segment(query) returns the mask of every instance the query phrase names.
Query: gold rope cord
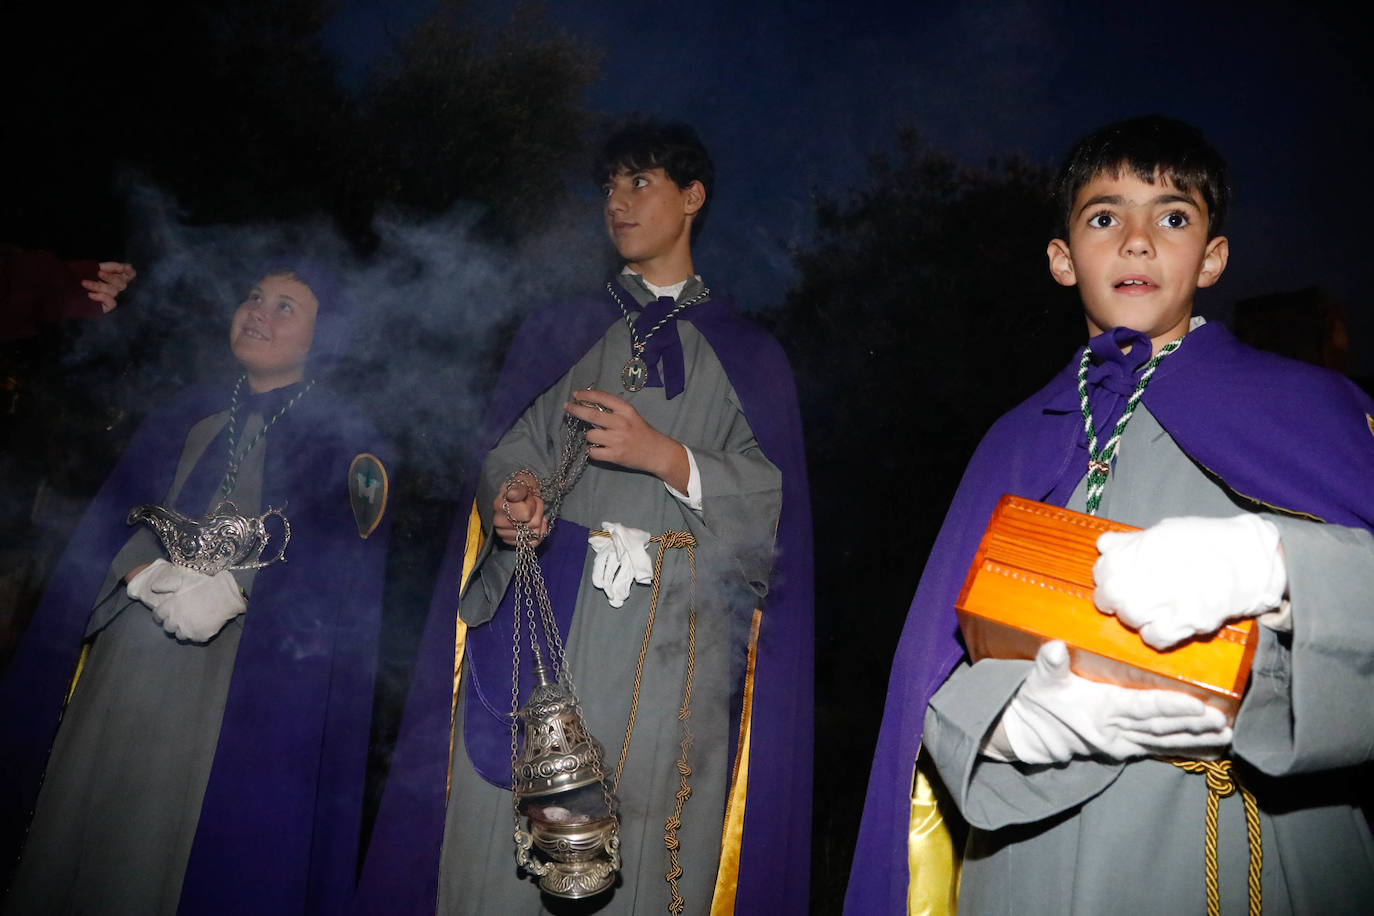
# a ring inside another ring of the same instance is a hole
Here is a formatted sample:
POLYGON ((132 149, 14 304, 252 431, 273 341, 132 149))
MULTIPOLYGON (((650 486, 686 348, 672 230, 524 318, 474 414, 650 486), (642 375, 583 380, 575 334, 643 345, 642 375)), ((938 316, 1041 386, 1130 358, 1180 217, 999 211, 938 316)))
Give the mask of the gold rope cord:
MULTIPOLYGON (((676 764, 679 775, 679 788, 675 795, 676 802, 673 814, 665 822, 665 845, 669 852, 670 868, 666 876, 670 887, 671 897, 669 907, 670 912, 677 914, 683 913, 685 903, 679 893, 677 879, 684 875, 678 860, 679 843, 676 834, 681 822, 682 807, 692 793, 687 780, 693 772, 687 761, 687 753, 693 739, 689 724, 690 714, 690 700, 693 683, 696 635, 696 614, 693 600, 689 608, 688 633, 688 654, 685 677, 683 700, 678 712, 678 718, 682 725, 683 736, 680 745, 681 752, 676 764)), ((693 550, 688 546, 688 555, 691 595, 695 593, 695 567, 693 550)))
POLYGON ((1186 772, 1202 774, 1206 776, 1208 792, 1206 803, 1205 838, 1205 874, 1208 916, 1220 916, 1218 850, 1219 800, 1230 795, 1238 789, 1242 797, 1246 819, 1249 864, 1247 880, 1248 896, 1248 908, 1250 916, 1259 916, 1262 912, 1262 892, 1261 875, 1263 852, 1257 804, 1253 794, 1236 780, 1230 760, 1216 761, 1168 761, 1186 772))
MULTIPOLYGON (((689 606, 688 654, 682 705, 677 716, 683 724, 681 754, 676 764, 680 779, 674 812, 665 823, 665 847, 669 853, 670 867, 664 878, 669 882, 671 895, 669 910, 674 913, 683 913, 685 904, 678 892, 677 879, 683 875, 677 856, 679 845, 676 835, 680 823, 683 804, 692 792, 686 778, 692 774, 686 757, 692 738, 688 724, 694 670, 696 621, 694 597, 695 591, 695 572, 694 549, 697 542, 691 533, 671 530, 649 539, 659 545, 654 567, 651 597, 644 636, 637 661, 630 709, 624 739, 611 790, 616 793, 628 754, 637 714, 643 669, 652 632, 661 586, 661 569, 667 549, 686 548, 689 566, 691 588, 689 606)), ((610 536, 604 531, 590 530, 592 536, 610 536)))
MULTIPOLYGON (((695 538, 688 532, 667 531, 662 535, 652 537, 650 541, 660 544, 655 562, 650 605, 645 632, 637 662, 632 693, 632 701, 621 752, 615 773, 612 789, 616 792, 627 757, 636 718, 644 664, 654 623, 661 584, 661 567, 667 548, 686 548, 693 573, 692 583, 694 587, 694 556, 695 538)), ((589 531, 591 535, 608 537, 609 533, 594 529, 589 531)), ((689 654, 689 667, 695 659, 689 654)), ((689 653, 695 647, 689 644, 689 653)))

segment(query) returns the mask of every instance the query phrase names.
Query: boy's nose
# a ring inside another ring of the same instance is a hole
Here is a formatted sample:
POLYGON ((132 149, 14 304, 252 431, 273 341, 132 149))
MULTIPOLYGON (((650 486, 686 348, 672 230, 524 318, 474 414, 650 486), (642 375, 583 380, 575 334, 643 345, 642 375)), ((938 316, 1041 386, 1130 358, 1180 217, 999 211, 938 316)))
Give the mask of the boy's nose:
POLYGON ((1147 232, 1142 229, 1138 229, 1127 233, 1123 240, 1122 249, 1124 254, 1136 256, 1148 256, 1153 250, 1152 240, 1147 232))

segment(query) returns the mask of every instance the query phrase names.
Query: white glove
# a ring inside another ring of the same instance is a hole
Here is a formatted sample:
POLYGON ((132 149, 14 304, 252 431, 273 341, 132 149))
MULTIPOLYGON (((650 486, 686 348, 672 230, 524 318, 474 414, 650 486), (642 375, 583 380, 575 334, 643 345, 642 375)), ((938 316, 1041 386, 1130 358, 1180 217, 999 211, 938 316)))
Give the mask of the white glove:
POLYGON ((215 635, 234 617, 246 611, 246 602, 231 572, 223 570, 212 577, 186 569, 186 575, 195 578, 188 581, 172 596, 160 602, 153 610, 153 615, 167 632, 181 640, 200 643, 206 642, 215 635))
POLYGON ((174 595, 185 585, 197 578, 204 578, 202 574, 181 566, 173 564, 164 559, 158 559, 149 564, 127 583, 126 592, 130 598, 140 601, 149 607, 155 609, 174 595))
POLYGON ((618 608, 624 604, 634 582, 647 585, 653 582, 653 566, 646 549, 651 537, 648 532, 620 524, 603 521, 602 528, 609 533, 609 537, 589 535, 589 543, 596 554, 592 575, 592 584, 606 592, 611 606, 618 608))
POLYGON ((1286 569, 1280 549, 1280 535, 1274 523, 1251 513, 1228 518, 1172 517, 1139 532, 1111 532, 1101 535, 1097 543, 1101 556, 1094 565, 1095 603, 1102 612, 1114 614, 1126 625, 1138 631, 1142 640, 1156 649, 1166 649, 1198 634, 1213 634, 1229 619, 1257 616, 1280 605, 1287 587, 1286 569))
POLYGON ((1003 711, 999 726, 1015 759, 1028 764, 1064 763, 1076 756, 1104 756, 1115 760, 1154 755, 1186 756, 1211 755, 1230 743, 1232 732, 1222 712, 1189 695, 1169 690, 1133 689, 1088 680, 1071 674, 1067 648, 1062 641, 1051 641, 1040 647, 1031 673, 1003 711))

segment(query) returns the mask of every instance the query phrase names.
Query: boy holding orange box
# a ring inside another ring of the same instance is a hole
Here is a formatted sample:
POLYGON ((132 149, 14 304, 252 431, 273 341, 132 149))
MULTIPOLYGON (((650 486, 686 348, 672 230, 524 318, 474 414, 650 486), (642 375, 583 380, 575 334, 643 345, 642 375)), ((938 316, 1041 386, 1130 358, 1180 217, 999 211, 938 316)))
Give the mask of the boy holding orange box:
POLYGON ((1108 126, 1082 140, 1071 153, 1057 183, 1065 231, 1047 247, 1053 278, 1081 291, 1090 342, 1049 385, 996 423, 970 462, 917 591, 896 658, 846 904, 850 913, 901 912, 926 889, 909 886, 921 860, 911 853, 914 763, 923 745, 971 830, 964 858, 958 908, 968 912, 1203 912, 1368 912, 1374 900, 1374 845, 1361 806, 1360 767, 1374 757, 1374 709, 1366 702, 1374 669, 1374 403, 1344 378, 1249 349, 1192 314, 1194 291, 1219 280, 1230 252, 1222 230, 1228 195, 1224 162, 1193 127, 1150 116, 1108 126), (1100 538, 1095 601, 1160 651, 1214 632, 1230 619, 1258 617, 1262 636, 1234 728, 1218 710, 1182 693, 1128 688, 1085 680, 1070 672, 1063 642, 1049 642, 1032 661, 989 659, 970 665, 958 640, 953 605, 987 518, 1004 491, 1145 528, 1100 538))

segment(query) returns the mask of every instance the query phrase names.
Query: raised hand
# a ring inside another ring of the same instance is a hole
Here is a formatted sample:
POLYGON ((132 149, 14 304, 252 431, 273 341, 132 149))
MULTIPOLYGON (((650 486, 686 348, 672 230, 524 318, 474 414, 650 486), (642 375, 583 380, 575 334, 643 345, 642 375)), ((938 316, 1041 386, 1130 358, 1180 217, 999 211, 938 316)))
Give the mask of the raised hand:
POLYGON ((590 459, 652 474, 675 489, 684 492, 688 489, 689 467, 686 451, 682 444, 651 426, 627 400, 594 388, 575 391, 576 401, 569 401, 564 408, 567 413, 590 424, 593 428, 587 432, 590 459), (589 402, 602 407, 587 406, 577 401, 589 402))

